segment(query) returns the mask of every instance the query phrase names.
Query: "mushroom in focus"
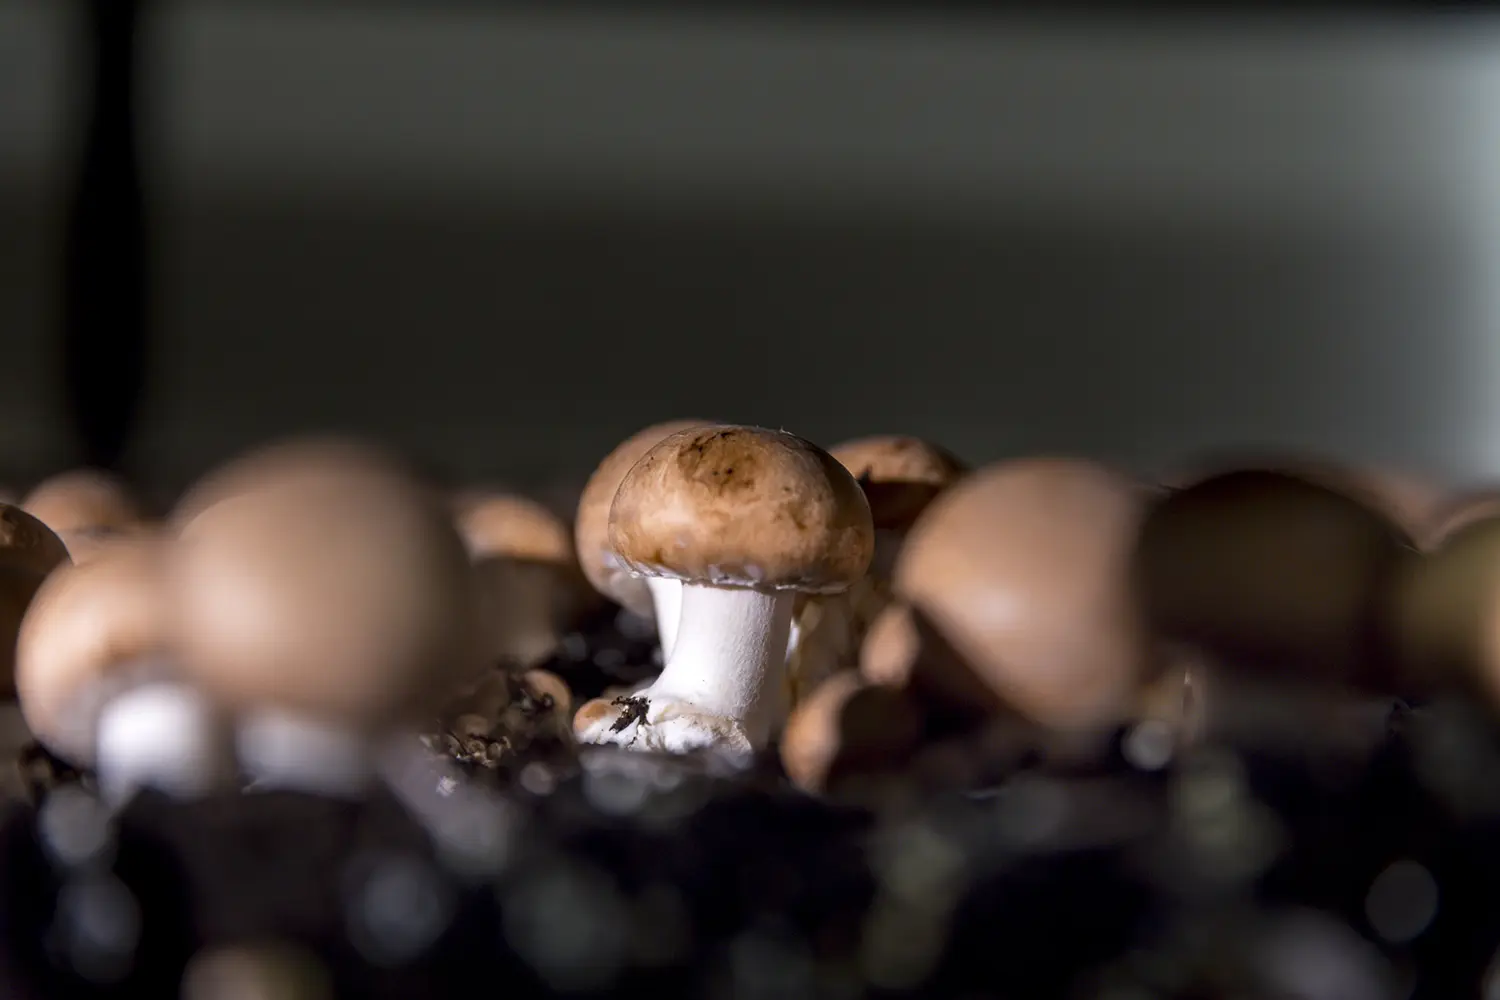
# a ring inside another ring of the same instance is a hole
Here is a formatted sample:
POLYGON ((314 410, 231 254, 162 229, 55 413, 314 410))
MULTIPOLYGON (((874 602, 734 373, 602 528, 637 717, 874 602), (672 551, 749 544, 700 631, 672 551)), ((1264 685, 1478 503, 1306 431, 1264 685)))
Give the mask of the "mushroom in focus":
POLYGON ((79 562, 92 557, 102 543, 118 536, 133 533, 146 522, 142 504, 123 480, 103 470, 84 468, 60 473, 40 482, 22 501, 21 506, 50 527, 62 539, 74 561, 79 562))
POLYGON ((171 573, 183 670, 235 714, 241 767, 262 787, 288 787, 328 794, 358 793, 373 778, 377 749, 429 721, 460 686, 474 680, 485 666, 478 624, 478 601, 468 557, 445 504, 400 464, 376 449, 340 440, 316 439, 274 445, 233 462, 199 482, 173 516, 180 532, 171 573))
POLYGON ((455 511, 455 520, 474 567, 480 602, 486 654, 494 665, 523 670, 540 664, 553 654, 582 609, 587 586, 578 568, 571 531, 562 519, 538 501, 509 493, 491 493, 468 497, 455 511))
POLYGON ((610 509, 619 486, 636 462, 655 445, 673 434, 712 423, 700 420, 673 420, 652 425, 639 431, 615 447, 599 464, 590 477, 579 499, 574 528, 575 547, 580 566, 591 585, 601 594, 637 615, 655 620, 664 660, 669 656, 675 636, 681 599, 681 583, 674 578, 633 575, 609 545, 610 509))
POLYGON ((94 769, 103 796, 118 803, 143 786, 185 797, 200 795, 231 782, 235 773, 232 748, 226 723, 211 701, 179 676, 171 647, 171 613, 165 583, 166 549, 158 539, 120 542, 92 561, 61 568, 44 582, 23 622, 17 644, 16 683, 22 712, 35 737, 55 755, 81 769, 94 769))
POLYGON ((788 654, 789 701, 793 704, 833 674, 857 665, 860 644, 870 625, 890 601, 892 572, 909 530, 929 504, 968 471, 964 463, 939 446, 912 436, 882 435, 856 439, 830 449, 830 454, 856 478, 869 501, 875 533, 874 554, 870 571, 845 593, 833 596, 811 596, 801 601, 794 620, 788 654))
POLYGON ((630 572, 682 581, 682 601, 677 640, 659 678, 611 722, 608 715, 581 729, 580 741, 681 753, 710 747, 740 761, 762 748, 785 717, 785 656, 797 594, 844 591, 866 572, 873 552, 873 531, 868 502, 851 474, 823 449, 786 432, 739 426, 710 426, 679 432, 658 443, 635 464, 618 488, 610 516, 609 544, 630 572))
POLYGON ((899 678, 904 668, 917 671, 911 680, 950 708, 993 717, 1018 718, 1044 732, 1087 735, 1111 728, 1130 716, 1141 688, 1155 676, 1156 647, 1141 615, 1130 564, 1150 491, 1119 473, 1085 460, 1036 458, 1003 462, 974 472, 935 500, 914 526, 895 566, 895 594, 909 607, 915 631, 895 620, 889 626, 896 641, 892 664, 869 668, 899 678), (899 665, 903 652, 926 631, 948 651, 939 659, 921 655, 910 669, 899 665))

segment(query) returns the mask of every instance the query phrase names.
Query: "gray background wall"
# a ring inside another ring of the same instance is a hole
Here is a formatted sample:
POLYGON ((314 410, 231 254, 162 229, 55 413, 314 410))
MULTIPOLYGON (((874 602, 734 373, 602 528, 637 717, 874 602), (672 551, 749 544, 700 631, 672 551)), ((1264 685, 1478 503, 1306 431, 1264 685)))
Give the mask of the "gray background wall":
MULTIPOLYGON (((1318 448, 1471 478, 1500 474, 1500 39, 1487 25, 1278 22, 1121 25, 1028 21, 821 21, 529 11, 469 5, 198 2, 158 3, 142 39, 151 72, 147 160, 154 228, 157 351, 149 410, 133 458, 144 474, 169 482, 266 435, 328 425, 386 436, 466 473, 523 480, 582 473, 621 436, 651 420, 694 414, 783 426, 823 441, 888 429, 930 435, 977 461, 1025 450, 1074 450, 1153 467, 1205 447, 1243 443, 1318 448)), ((67 142, 66 5, 53 0, 0 0, 0 452, 20 477, 65 460, 47 368, 56 313, 52 280, 67 142)))

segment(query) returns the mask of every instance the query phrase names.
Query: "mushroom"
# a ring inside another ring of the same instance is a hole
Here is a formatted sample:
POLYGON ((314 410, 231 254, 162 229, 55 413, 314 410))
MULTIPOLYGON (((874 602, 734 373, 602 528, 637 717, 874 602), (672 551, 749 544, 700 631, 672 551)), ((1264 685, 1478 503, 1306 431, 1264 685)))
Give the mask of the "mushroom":
POLYGON ((1152 509, 1142 527, 1138 560, 1141 586, 1151 623, 1165 639, 1201 649, 1213 660, 1247 677, 1278 678, 1305 684, 1361 685, 1379 690, 1387 685, 1378 630, 1382 593, 1412 542, 1375 504, 1326 480, 1269 469, 1245 469, 1212 476, 1163 497, 1152 509))
POLYGON ((681 752, 712 747, 739 761, 761 748, 784 719, 784 670, 790 625, 798 594, 840 592, 859 579, 868 568, 874 543, 868 503, 851 474, 822 449, 789 433, 742 426, 710 426, 680 432, 658 443, 636 463, 619 486, 610 515, 609 543, 627 568, 642 575, 682 581, 681 618, 673 651, 656 681, 613 724, 601 719, 580 734, 581 741, 681 752))
POLYGON ((17 643, 16 683, 23 716, 36 738, 54 754, 78 768, 95 770, 105 798, 120 803, 141 787, 152 787, 180 796, 198 796, 230 781, 235 772, 227 726, 211 702, 177 675, 170 647, 171 613, 165 586, 165 550, 163 542, 153 539, 119 543, 93 561, 58 569, 42 586, 24 620, 17 643))
POLYGON ((1453 692, 1478 693, 1500 705, 1500 511, 1459 521, 1427 553, 1407 559, 1391 588, 1391 630, 1399 672, 1406 693, 1418 697, 1431 697, 1453 692))
POLYGON ((870 571, 844 594, 828 597, 810 597, 802 601, 794 618, 788 653, 789 700, 793 703, 832 674, 856 665, 861 638, 890 599, 890 578, 907 532, 930 503, 968 470, 959 459, 935 444, 910 436, 882 435, 856 439, 830 449, 830 454, 857 478, 870 505, 875 532, 874 554, 870 571))
POLYGON ((275 445, 238 459, 204 480, 184 498, 173 518, 181 533, 171 568, 183 669, 236 715, 240 763, 260 787, 289 787, 335 795, 359 793, 373 777, 376 748, 431 719, 459 686, 477 677, 484 667, 474 582, 466 552, 444 504, 401 465, 376 449, 340 439, 309 439, 275 445))
POLYGON ((455 519, 474 566, 480 600, 487 654, 495 664, 523 670, 541 663, 551 656, 584 605, 582 591, 588 589, 579 571, 570 530, 556 514, 538 502, 515 494, 495 493, 470 497, 456 510, 455 519))
POLYGON ((1414 539, 1419 539, 1429 530, 1431 521, 1446 504, 1446 491, 1431 477, 1393 466, 1356 464, 1294 454, 1280 455, 1241 453, 1220 455, 1168 478, 1166 485, 1172 489, 1182 489, 1224 475, 1250 470, 1278 473, 1316 484, 1354 499, 1366 507, 1376 510, 1414 539))
MULTIPOLYGON (((1155 647, 1140 611, 1129 565, 1150 491, 1122 475, 1092 462, 1063 458, 1035 458, 998 463, 970 474, 934 501, 913 527, 896 565, 895 593, 950 651, 943 674, 922 674, 921 683, 957 702, 950 707, 970 712, 1017 716, 1046 733, 1091 736, 1128 718, 1138 692, 1156 671, 1155 647)), ((932 662, 922 656, 918 669, 932 662)))
POLYGON ((70 563, 69 554, 62 540, 42 521, 18 507, 0 503, 0 683, 6 696, 14 692, 15 643, 22 620, 39 587, 53 570, 70 563))
POLYGON ((75 562, 91 558, 102 540, 133 532, 142 525, 145 519, 142 506, 127 485, 118 477, 102 470, 85 468, 59 473, 38 484, 23 500, 21 506, 46 524, 61 537, 75 562))
POLYGON ((1441 547, 1448 538, 1470 524, 1500 515, 1500 489, 1489 487, 1468 490, 1451 497, 1436 507, 1417 540, 1422 548, 1431 550, 1441 547))
POLYGON ((660 441, 678 432, 712 423, 700 420, 673 420, 652 425, 639 431, 618 445, 599 464, 585 486, 578 503, 574 530, 575 546, 580 565, 587 579, 598 592, 636 614, 655 619, 664 660, 669 656, 675 637, 681 600, 681 583, 670 577, 632 575, 609 546, 610 508, 620 484, 637 461, 660 441))
POLYGON ((791 714, 780 742, 780 756, 788 778, 801 789, 815 794, 841 791, 843 787, 892 772, 911 756, 921 739, 923 722, 920 709, 903 690, 866 684, 857 671, 848 670, 825 679, 791 714))

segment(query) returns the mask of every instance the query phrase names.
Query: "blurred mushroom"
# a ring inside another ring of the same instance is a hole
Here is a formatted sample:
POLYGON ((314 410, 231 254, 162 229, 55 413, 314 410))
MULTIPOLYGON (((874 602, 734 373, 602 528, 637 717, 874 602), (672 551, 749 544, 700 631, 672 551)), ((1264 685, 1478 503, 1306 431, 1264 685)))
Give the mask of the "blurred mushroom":
POLYGON ((184 669, 237 715, 241 763, 261 786, 283 785, 334 794, 359 791, 372 775, 372 752, 387 738, 430 719, 457 689, 484 670, 474 580, 463 544, 439 498, 380 451, 350 442, 317 438, 281 444, 252 453, 211 474, 184 498, 174 519, 180 531, 172 578, 184 669))
POLYGON ((780 742, 780 755, 787 775, 799 788, 812 793, 837 792, 843 784, 879 776, 899 768, 912 754, 922 735, 922 717, 919 707, 900 689, 866 684, 857 671, 845 671, 826 679, 791 713, 780 742))
POLYGON ((1223 475, 1249 470, 1278 473, 1315 483, 1351 497, 1383 514, 1413 539, 1420 538, 1445 502, 1447 491, 1432 478, 1393 466, 1346 463, 1300 455, 1279 455, 1242 453, 1219 455, 1171 478, 1168 483, 1171 488, 1180 489, 1223 475))
POLYGON ((789 699, 792 704, 832 674, 857 665, 859 644, 870 624, 890 600, 891 575, 908 531, 929 504, 968 470, 961 461, 935 444, 910 436, 883 435, 860 438, 835 447, 829 451, 859 482, 870 505, 875 533, 874 555, 869 573, 842 595, 804 598, 794 619, 788 657, 789 699))
POLYGON ((675 634, 681 597, 681 585, 678 580, 659 576, 639 576, 631 574, 610 546, 609 537, 610 508, 620 484, 637 461, 659 442, 675 433, 711 423, 703 420, 675 420, 656 424, 640 430, 617 446, 601 461, 588 481, 579 500, 574 529, 575 545, 581 568, 588 580, 600 593, 638 615, 655 618, 664 659, 670 655, 675 634))
POLYGON ((1245 469, 1216 475, 1160 498, 1142 525, 1138 560, 1139 578, 1151 625, 1166 639, 1201 649, 1215 662, 1250 677, 1385 690, 1390 684, 1379 639, 1380 597, 1411 543, 1402 530, 1372 504, 1330 484, 1291 473, 1259 469, 1245 469))
POLYGON ((797 594, 836 592, 847 588, 867 571, 874 538, 868 504, 853 477, 826 452, 791 434, 751 427, 713 426, 680 432, 659 443, 637 462, 619 486, 610 517, 609 544, 630 572, 682 580, 682 608, 677 640, 660 676, 641 696, 644 707, 614 724, 599 723, 580 734, 583 741, 680 752, 713 747, 736 759, 760 749, 785 719, 784 682, 786 648, 797 594))
POLYGON ((145 522, 145 516, 140 501, 119 477, 98 469, 75 469, 55 475, 38 484, 23 500, 21 506, 50 527, 64 541, 75 563, 91 557, 101 541, 110 537, 133 532, 145 522))
POLYGON ((954 699, 970 700, 966 708, 991 713, 1011 712, 1037 726, 1060 733, 1090 733, 1123 721, 1157 666, 1153 641, 1141 617, 1130 562, 1149 491, 1123 476, 1089 461, 1055 458, 1003 462, 972 473, 936 500, 913 527, 894 573, 896 592, 953 652, 953 667, 966 673, 922 677, 924 683, 954 699))
POLYGON ((1434 510, 1424 530, 1416 539, 1423 549, 1430 550, 1440 547, 1450 536, 1472 523, 1500 516, 1500 488, 1491 487, 1464 491, 1449 498, 1434 510))
POLYGON ((14 677, 16 642, 22 619, 42 582, 56 569, 70 563, 68 552, 61 539, 41 521, 20 508, 7 504, 0 504, 0 684, 6 697, 14 692, 14 677))
POLYGON ((496 665, 519 669, 533 667, 550 657, 583 608, 587 585, 577 565, 571 532, 561 519, 541 503, 517 495, 498 493, 469 497, 455 512, 456 525, 465 541, 476 575, 487 654, 496 665))
POLYGON ((1392 632, 1400 677, 1409 695, 1430 697, 1452 692, 1477 693, 1500 706, 1500 512, 1457 524, 1427 553, 1409 558, 1391 587, 1392 632))
POLYGON ((181 1000, 333 1000, 335 993, 327 972, 315 955, 287 945, 263 945, 238 945, 205 950, 194 956, 185 969, 182 982, 181 1000))
POLYGON ((22 711, 36 738, 53 753, 75 766, 97 771, 101 792, 112 801, 122 801, 139 787, 149 786, 181 796, 196 796, 230 781, 235 773, 228 728, 210 701, 179 678, 170 647, 171 620, 164 575, 166 552, 162 542, 144 540, 118 544, 90 563, 61 568, 45 581, 25 618, 17 644, 16 682, 22 711))

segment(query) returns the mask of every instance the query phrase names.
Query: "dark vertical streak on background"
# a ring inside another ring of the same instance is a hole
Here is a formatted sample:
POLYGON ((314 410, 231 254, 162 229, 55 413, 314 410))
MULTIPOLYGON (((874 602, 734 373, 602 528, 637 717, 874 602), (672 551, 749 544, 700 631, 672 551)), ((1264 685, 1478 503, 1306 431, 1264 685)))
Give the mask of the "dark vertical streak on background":
POLYGON ((145 369, 146 337, 146 276, 144 218, 136 138, 135 36, 141 4, 138 0, 83 0, 77 66, 85 82, 79 116, 82 132, 67 225, 63 305, 62 362, 66 405, 79 461, 107 468, 120 467, 140 410, 145 369))

